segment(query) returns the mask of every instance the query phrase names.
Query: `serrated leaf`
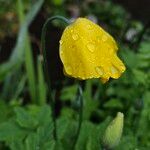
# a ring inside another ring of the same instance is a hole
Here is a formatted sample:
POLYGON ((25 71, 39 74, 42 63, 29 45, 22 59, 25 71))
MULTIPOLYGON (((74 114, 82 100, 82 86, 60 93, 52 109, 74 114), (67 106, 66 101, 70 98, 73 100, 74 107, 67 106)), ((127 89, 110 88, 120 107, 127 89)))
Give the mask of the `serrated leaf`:
MULTIPOLYGON (((64 136, 60 139, 61 143, 58 143, 62 145, 60 148, 65 150, 72 149, 73 143, 75 139, 77 132, 77 127, 78 127, 76 122, 70 119, 68 125, 67 123, 67 127, 65 127, 65 123, 64 121, 64 124, 60 125, 62 124, 59 124, 58 129, 60 126, 64 126, 65 128, 65 130, 63 130, 61 134, 64 136)), ((59 136, 59 131, 58 134, 59 136)), ((55 149, 57 150, 57 148, 55 149)))
POLYGON ((13 114, 13 112, 12 108, 8 105, 1 99, 0 100, 0 123, 4 123, 3 122, 8 120, 13 114))
POLYGON ((128 68, 132 69, 133 68, 137 68, 138 64, 139 63, 137 63, 139 59, 135 53, 131 50, 125 50, 127 51, 123 51, 122 57, 123 57, 125 63, 128 67, 128 68))
POLYGON ((53 140, 51 140, 45 144, 42 150, 57 150, 55 148, 56 144, 57 143, 53 140))
POLYGON ((35 150, 40 149, 39 145, 38 141, 39 142, 37 137, 35 133, 34 135, 33 133, 29 135, 26 139, 25 144, 26 150, 35 150))
POLYGON ((10 121, 5 123, 0 124, 0 141, 16 141, 22 139, 26 136, 27 132, 28 131, 22 130, 14 121, 10 121))
POLYGON ((68 118, 66 117, 61 117, 57 122, 58 127, 57 131, 59 136, 58 137, 60 141, 61 139, 65 138, 64 135, 65 137, 66 129, 67 131, 70 124, 70 122, 68 118))
POLYGON ((11 142, 10 142, 9 146, 10 144, 10 149, 13 150, 26 150, 22 141, 20 140, 15 140, 11 142))
POLYGON ((52 140, 53 140, 53 123, 49 124, 48 124, 44 126, 38 128, 37 131, 37 135, 36 135, 38 139, 39 143, 39 145, 42 149, 45 145, 45 144, 52 140))
POLYGON ((44 107, 43 105, 37 115, 37 119, 39 123, 40 126, 45 125, 51 122, 52 118, 51 120, 51 111, 49 106, 45 105, 44 107))
POLYGON ((141 84, 145 84, 147 79, 147 73, 146 75, 143 71, 135 69, 133 70, 134 78, 137 80, 135 81, 141 84))
POLYGON ((26 109, 20 108, 22 107, 18 108, 20 107, 16 108, 15 107, 16 119, 17 123, 22 127, 26 128, 33 129, 38 125, 38 121, 26 111, 24 110, 26 109))

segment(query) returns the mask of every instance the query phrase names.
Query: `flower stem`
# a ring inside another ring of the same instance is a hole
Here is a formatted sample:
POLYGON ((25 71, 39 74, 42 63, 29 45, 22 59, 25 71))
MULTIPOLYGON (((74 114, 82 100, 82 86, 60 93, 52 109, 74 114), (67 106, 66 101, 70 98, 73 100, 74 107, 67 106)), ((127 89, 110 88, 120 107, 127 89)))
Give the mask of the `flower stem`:
POLYGON ((73 148, 72 149, 74 150, 78 139, 79 137, 80 132, 82 124, 83 116, 83 93, 81 85, 79 84, 77 96, 77 99, 80 103, 79 119, 78 129, 77 130, 77 134, 75 138, 75 140, 73 144, 73 148))
POLYGON ((52 21, 58 19, 56 20, 60 20, 66 23, 66 24, 70 24, 69 20, 61 16, 54 16, 52 17, 47 19, 44 25, 43 24, 42 33, 41 40, 41 44, 43 55, 43 63, 45 75, 47 83, 48 89, 48 95, 50 103, 50 104, 52 111, 52 116, 54 125, 53 136, 54 134, 54 139, 57 140, 57 127, 56 120, 55 105, 55 101, 52 95, 51 85, 49 72, 48 71, 48 63, 47 58, 46 43, 46 33, 48 29, 48 28, 52 21))

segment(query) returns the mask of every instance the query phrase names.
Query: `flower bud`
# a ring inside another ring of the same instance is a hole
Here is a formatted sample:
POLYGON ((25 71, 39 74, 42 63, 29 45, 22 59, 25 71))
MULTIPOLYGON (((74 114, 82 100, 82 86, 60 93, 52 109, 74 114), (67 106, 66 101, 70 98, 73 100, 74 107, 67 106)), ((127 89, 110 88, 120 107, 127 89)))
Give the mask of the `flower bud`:
POLYGON ((119 112, 118 111, 116 118, 110 123, 106 129, 105 134, 104 132, 103 142, 103 146, 106 148, 111 149, 118 145, 121 137, 122 135, 123 127, 124 117, 123 113, 119 112))

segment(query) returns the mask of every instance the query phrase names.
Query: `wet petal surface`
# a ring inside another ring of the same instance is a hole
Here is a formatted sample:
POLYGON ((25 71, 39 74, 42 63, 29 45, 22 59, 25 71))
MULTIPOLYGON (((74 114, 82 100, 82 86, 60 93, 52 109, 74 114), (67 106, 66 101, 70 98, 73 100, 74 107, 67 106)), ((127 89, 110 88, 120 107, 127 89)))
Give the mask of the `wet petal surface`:
POLYGON ((110 35, 99 26, 95 24, 91 21, 87 19, 83 18, 78 18, 75 22, 68 26, 64 31, 60 41, 60 57, 64 67, 64 71, 66 75, 76 78, 82 79, 83 80, 93 78, 101 78, 102 81, 105 82, 111 77, 116 79, 120 77, 123 72, 125 71, 125 67, 121 60, 118 58, 117 53, 118 48, 116 43, 112 36, 110 35))

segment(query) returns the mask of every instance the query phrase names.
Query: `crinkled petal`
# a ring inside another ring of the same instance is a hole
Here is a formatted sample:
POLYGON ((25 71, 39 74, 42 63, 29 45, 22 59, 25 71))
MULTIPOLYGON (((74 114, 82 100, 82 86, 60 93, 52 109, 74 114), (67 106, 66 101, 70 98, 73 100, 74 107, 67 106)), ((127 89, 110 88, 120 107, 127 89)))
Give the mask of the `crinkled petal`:
POLYGON ((117 53, 118 48, 116 43, 112 36, 111 36, 99 26, 95 24, 91 21, 87 19, 83 18, 79 18, 73 23, 67 27, 64 31, 60 41, 60 57, 64 67, 64 71, 67 75, 72 77, 81 79, 83 80, 93 78, 100 78, 104 81, 108 81, 110 77, 115 79, 119 78, 121 74, 125 71, 125 67, 121 60, 118 57, 116 53, 117 53))

